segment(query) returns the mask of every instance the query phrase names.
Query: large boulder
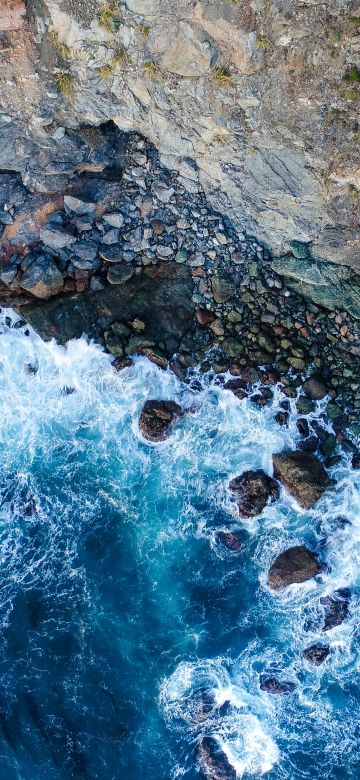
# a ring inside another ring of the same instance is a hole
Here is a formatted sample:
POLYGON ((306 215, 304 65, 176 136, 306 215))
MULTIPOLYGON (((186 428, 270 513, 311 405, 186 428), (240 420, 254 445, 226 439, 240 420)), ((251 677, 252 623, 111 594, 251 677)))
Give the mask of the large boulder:
POLYGON ((310 377, 304 381, 303 386, 303 390, 305 394, 309 399, 317 401, 317 400, 321 400, 325 397, 327 393, 327 389, 324 383, 319 379, 315 377, 310 377))
POLYGON ((229 484, 229 489, 234 493, 238 507, 240 516, 245 517, 253 517, 258 515, 262 512, 269 500, 274 502, 279 496, 279 488, 275 480, 268 476, 262 469, 254 471, 246 471, 241 475, 233 479, 229 484))
POLYGON ((274 475, 287 489, 290 493, 303 508, 310 509, 333 483, 319 459, 310 452, 295 450, 297 451, 286 451, 273 455, 274 475))
POLYGON ((21 281, 21 287, 33 295, 38 298, 45 299, 57 294, 62 290, 64 282, 63 277, 52 257, 44 254, 37 257, 24 274, 21 281))
POLYGON ((216 739, 212 737, 204 736, 200 741, 198 748, 198 759, 200 768, 203 776, 208 780, 236 780, 236 771, 229 761, 216 739))
POLYGON ((325 661, 331 651, 328 645, 315 644, 310 646, 303 651, 303 657, 311 664, 316 666, 320 666, 325 661))
POLYGON ((268 576, 268 584, 272 589, 276 589, 293 584, 304 582, 314 577, 323 570, 317 559, 316 554, 309 550, 304 546, 295 546, 288 549, 282 553, 275 559, 270 568, 268 576))
POLYGON ((180 406, 175 401, 157 400, 147 400, 144 405, 139 418, 139 426, 145 438, 151 441, 156 442, 162 441, 166 439, 170 427, 175 419, 179 417, 182 411, 180 406))

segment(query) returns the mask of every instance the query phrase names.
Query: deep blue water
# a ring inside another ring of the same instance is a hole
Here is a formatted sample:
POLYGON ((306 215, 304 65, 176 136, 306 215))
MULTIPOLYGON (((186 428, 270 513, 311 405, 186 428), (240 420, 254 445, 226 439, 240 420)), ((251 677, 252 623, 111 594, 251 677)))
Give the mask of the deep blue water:
POLYGON ((194 395, 173 376, 142 359, 118 375, 100 348, 83 340, 70 343, 66 349, 5 325, 3 312, 0 340, 1 447, 0 581, 0 780, 16 780, 162 780, 199 778, 195 748, 202 733, 217 736, 240 777, 273 780, 354 780, 360 776, 359 649, 359 581, 360 486, 346 459, 332 472, 339 485, 310 512, 302 511, 285 495, 255 520, 239 521, 227 489, 228 479, 249 468, 271 469, 271 453, 296 443, 295 410, 288 430, 278 427, 273 420, 280 394, 263 410, 211 384, 194 395), (291 587, 281 595, 268 591, 265 573, 277 552, 302 541, 320 549, 328 568, 319 581, 291 587), (315 629, 320 597, 348 585, 352 591, 350 613, 344 624, 325 634, 332 652, 322 668, 311 667, 302 657, 303 648, 325 636, 315 629), (175 399, 193 411, 183 417, 167 442, 155 446, 144 442, 136 424, 143 401, 150 397, 175 399), (259 677, 265 672, 296 683, 294 694, 274 697, 259 689, 259 677), (217 530, 241 528, 245 541, 239 554, 225 551, 216 541, 217 530), (216 701, 204 720, 198 717, 202 690, 212 691, 216 701), (345 516, 351 524, 338 524, 336 517, 345 516), (36 375, 25 370, 28 363, 38 370, 36 375))

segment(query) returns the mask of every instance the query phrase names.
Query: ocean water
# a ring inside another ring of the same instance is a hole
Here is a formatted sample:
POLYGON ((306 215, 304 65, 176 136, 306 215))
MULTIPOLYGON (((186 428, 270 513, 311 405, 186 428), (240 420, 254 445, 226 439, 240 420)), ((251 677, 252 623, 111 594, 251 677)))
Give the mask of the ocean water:
POLYGON ((0 448, 1 454, 0 573, 0 780, 59 780, 83 778, 90 780, 197 780, 196 748, 201 735, 215 735, 240 778, 279 780, 352 780, 360 776, 359 648, 360 488, 357 472, 351 469, 347 457, 331 472, 338 485, 311 511, 300 510, 285 493, 256 519, 239 520, 227 486, 229 479, 249 468, 263 468, 270 473, 272 453, 297 444, 295 406, 288 430, 273 421, 282 394, 277 390, 272 404, 260 410, 248 400, 238 400, 205 377, 202 391, 196 393, 142 357, 130 368, 116 374, 101 348, 82 339, 61 347, 54 342, 45 344, 28 329, 16 327, 17 316, 3 310, 0 322, 0 448), (278 552, 299 542, 318 548, 327 570, 316 580, 275 594, 268 589, 265 574, 278 552), (154 446, 141 439, 137 419, 143 402, 150 397, 173 399, 189 410, 165 442, 154 446), (320 597, 346 586, 352 590, 349 614, 342 625, 322 634, 320 597), (293 694, 274 696, 260 690, 259 681, 264 673, 296 684, 293 694), (332 649, 323 667, 310 666, 301 655, 307 645, 327 641, 332 649), (229 552, 218 543, 217 532, 228 529, 241 531, 243 542, 240 552, 229 552))

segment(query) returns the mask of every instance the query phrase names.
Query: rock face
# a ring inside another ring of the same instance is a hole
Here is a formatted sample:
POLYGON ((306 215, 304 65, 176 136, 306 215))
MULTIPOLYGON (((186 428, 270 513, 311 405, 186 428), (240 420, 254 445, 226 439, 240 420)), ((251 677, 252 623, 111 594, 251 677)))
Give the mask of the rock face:
POLYGON ((329 646, 319 644, 315 644, 305 649, 303 653, 304 658, 310 663, 316 666, 320 666, 326 659, 329 656, 330 650, 329 646))
POLYGON ((269 500, 274 501, 279 497, 279 491, 278 484, 260 469, 255 471, 245 471, 242 475, 235 478, 229 483, 229 489, 234 493, 239 510, 240 517, 253 517, 259 515, 263 510, 269 500))
POLYGON ((147 400, 144 405, 139 418, 139 426, 143 434, 149 441, 158 442, 166 440, 170 427, 176 418, 180 416, 182 412, 181 407, 176 403, 172 401, 156 400, 147 400))
POLYGON ((277 479, 285 486, 290 493, 303 508, 308 509, 312 508, 325 491, 328 488, 333 484, 322 464, 317 457, 309 452, 299 451, 283 452, 273 456, 274 474, 277 479))
MULTIPOLYGON (((70 171, 71 129, 88 123, 94 127, 111 119, 123 130, 136 130, 155 143, 168 167, 178 170, 186 187, 193 192, 200 183, 214 204, 233 219, 236 226, 265 241, 280 258, 279 270, 293 286, 333 309, 335 300, 360 313, 359 280, 351 271, 359 268, 358 200, 359 182, 358 108, 359 93, 358 46, 359 15, 353 0, 326 0, 321 3, 273 3, 235 2, 155 0, 129 0, 118 8, 101 0, 82 3, 60 0, 12 1, 11 10, 0 11, 0 29, 6 36, 2 65, 2 122, 0 126, 0 168, 21 172, 25 181, 39 192, 54 192, 70 171)), ((78 171, 82 171, 81 149, 76 148, 78 171)))
POLYGON ((236 773, 234 768, 230 763, 227 757, 220 747, 216 739, 212 737, 203 737, 200 741, 198 748, 198 758, 199 764, 202 774, 206 780, 236 780, 236 773))
POLYGON ((315 554, 304 546, 295 546, 280 554, 271 565, 268 576, 268 584, 272 589, 276 589, 293 584, 305 582, 319 574, 322 570, 315 554))

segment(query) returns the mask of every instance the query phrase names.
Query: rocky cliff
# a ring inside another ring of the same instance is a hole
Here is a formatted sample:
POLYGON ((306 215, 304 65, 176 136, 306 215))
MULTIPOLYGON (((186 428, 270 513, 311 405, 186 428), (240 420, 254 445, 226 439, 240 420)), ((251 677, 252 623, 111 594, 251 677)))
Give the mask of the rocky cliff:
POLYGON ((203 188, 213 205, 231 218, 232 223, 268 246, 276 257, 275 268, 295 289, 332 308, 338 303, 360 317, 359 256, 359 132, 358 117, 360 86, 359 53, 360 8, 356 0, 200 0, 129 0, 125 2, 96 0, 0 0, 0 78, 1 100, 0 137, 0 169, 20 172, 29 191, 53 196, 64 190, 72 173, 100 169, 102 161, 86 157, 71 131, 85 126, 94 128, 111 119, 121 130, 136 130, 157 146, 162 164, 178 173, 178 180, 191 193, 203 188))

